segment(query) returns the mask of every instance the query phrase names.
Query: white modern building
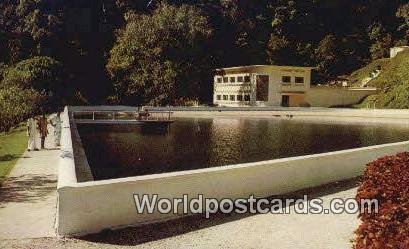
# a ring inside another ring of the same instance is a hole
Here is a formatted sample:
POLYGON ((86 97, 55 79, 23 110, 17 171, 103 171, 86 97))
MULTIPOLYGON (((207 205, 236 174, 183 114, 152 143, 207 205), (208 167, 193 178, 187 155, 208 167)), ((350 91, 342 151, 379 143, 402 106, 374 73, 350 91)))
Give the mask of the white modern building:
POLYGON ((244 106, 248 105, 253 106, 302 106, 305 102, 305 93, 310 89, 311 81, 311 73, 312 67, 283 66, 265 65, 252 65, 250 66, 234 67, 218 69, 214 78, 214 96, 213 103, 222 106, 244 106))
POLYGON ((312 67, 285 66, 263 65, 251 65, 249 66, 234 67, 218 69, 214 78, 214 89, 213 104, 220 106, 229 106, 233 107, 242 106, 275 106, 298 107, 338 107, 354 105, 358 103, 368 96, 377 92, 377 88, 363 87, 346 87, 337 87, 325 85, 321 86, 315 86, 311 84, 311 75, 312 67))
POLYGON ((390 50, 390 58, 392 58, 396 57, 398 53, 409 50, 409 46, 399 46, 397 47, 392 47, 390 50))

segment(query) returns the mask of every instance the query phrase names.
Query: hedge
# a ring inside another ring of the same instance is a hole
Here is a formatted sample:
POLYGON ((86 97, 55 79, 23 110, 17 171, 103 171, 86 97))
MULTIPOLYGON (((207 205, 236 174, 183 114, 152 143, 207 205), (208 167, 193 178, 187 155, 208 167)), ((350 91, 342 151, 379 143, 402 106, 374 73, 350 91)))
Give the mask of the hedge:
POLYGON ((364 213, 360 214, 360 218, 362 222, 356 232, 357 235, 354 246, 355 249, 384 249, 388 248, 399 249, 409 249, 409 153, 405 152, 392 156, 387 156, 376 160, 368 164, 356 197, 358 201, 364 199, 377 199, 379 202, 379 213, 369 213, 367 208, 364 213))

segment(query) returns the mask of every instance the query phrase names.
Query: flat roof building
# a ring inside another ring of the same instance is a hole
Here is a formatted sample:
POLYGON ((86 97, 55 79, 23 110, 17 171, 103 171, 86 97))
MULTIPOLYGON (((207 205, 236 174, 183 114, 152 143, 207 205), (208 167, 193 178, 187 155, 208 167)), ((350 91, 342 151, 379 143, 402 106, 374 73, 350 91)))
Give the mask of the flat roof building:
POLYGON ((233 67, 227 68, 217 69, 214 78, 214 96, 213 103, 220 106, 302 106, 305 102, 305 93, 310 89, 311 83, 311 73, 312 67, 285 66, 265 65, 252 65, 250 66, 233 67))

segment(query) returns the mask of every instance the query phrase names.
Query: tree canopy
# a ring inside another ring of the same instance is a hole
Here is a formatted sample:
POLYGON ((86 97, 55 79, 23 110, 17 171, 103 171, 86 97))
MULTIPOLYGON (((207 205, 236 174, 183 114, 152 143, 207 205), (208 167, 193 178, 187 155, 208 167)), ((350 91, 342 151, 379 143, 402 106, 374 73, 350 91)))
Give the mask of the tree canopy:
POLYGON ((38 114, 51 112, 59 110, 69 99, 71 94, 69 88, 65 84, 64 79, 64 69, 62 64, 49 57, 33 57, 33 58, 22 61, 13 66, 3 69, 0 84, 0 119, 2 120, 0 124, 0 131, 7 131, 14 125, 16 125, 26 118, 38 114))
POLYGON ((31 89, 22 89, 16 86, 12 86, 7 88, 0 88, 0 132, 8 131, 23 121, 27 118, 32 116, 36 111, 36 104, 42 101, 42 96, 35 91, 31 89))
POLYGON ((156 105, 171 104, 178 98, 187 97, 197 98, 201 90, 207 86, 208 82, 200 81, 210 73, 209 65, 210 61, 207 53, 205 41, 212 35, 206 19, 197 8, 186 5, 178 7, 162 4, 151 15, 130 13, 127 17, 127 26, 119 33, 117 41, 111 51, 107 66, 108 71, 113 79, 120 102, 134 104, 148 103, 156 105))
POLYGON ((388 56, 389 47, 397 45, 407 45, 409 38, 409 4, 402 0, 358 0, 354 1, 336 0, 329 1, 319 0, 312 1, 298 0, 200 0, 196 1, 178 0, 137 0, 2 0, 0 4, 0 71, 9 68, 21 69, 15 66, 22 61, 36 57, 49 57, 61 64, 66 74, 61 80, 68 90, 70 103, 86 102, 92 104, 111 103, 144 104, 165 104, 176 102, 178 98, 189 98, 207 102, 211 100, 213 68, 255 64, 267 64, 316 66, 320 77, 312 83, 322 83, 340 75, 348 74, 373 60, 388 56))

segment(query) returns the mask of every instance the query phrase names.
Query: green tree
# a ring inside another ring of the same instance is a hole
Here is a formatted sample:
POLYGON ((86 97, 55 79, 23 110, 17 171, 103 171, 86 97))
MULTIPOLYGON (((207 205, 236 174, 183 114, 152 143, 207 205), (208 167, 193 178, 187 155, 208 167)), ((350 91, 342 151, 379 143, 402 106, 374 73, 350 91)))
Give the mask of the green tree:
POLYGON ((117 97, 122 103, 131 104, 163 104, 172 103, 182 97, 203 98, 209 83, 210 70, 209 65, 209 54, 206 48, 206 40, 212 35, 207 20, 197 8, 185 4, 178 7, 165 4, 161 4, 151 15, 128 14, 126 27, 119 34, 116 42, 110 53, 107 69, 115 85, 117 97))
POLYGON ((22 59, 35 55, 50 55, 52 48, 58 46, 57 39, 61 34, 62 28, 61 14, 53 8, 63 8, 57 2, 53 4, 44 0, 23 0, 19 1, 11 0, 4 0, 0 5, 0 11, 3 13, 0 16, 0 33, 7 34, 6 39, 9 44, 7 45, 13 49, 11 50, 4 49, 4 53, 14 53, 10 55, 12 63, 16 61, 16 56, 22 59))
POLYGON ((409 42, 409 3, 408 3, 399 7, 398 12, 397 10, 396 16, 401 19, 402 19, 402 23, 400 25, 398 29, 399 31, 403 31, 405 34, 407 42, 409 42))
POLYGON ((392 46, 392 37, 390 34, 386 33, 385 29, 382 24, 378 23, 375 23, 369 27, 368 30, 368 34, 369 38, 373 44, 370 46, 370 50, 371 56, 373 60, 380 59, 388 56, 390 47, 392 46))
POLYGON ((43 98, 43 96, 37 92, 31 89, 23 89, 17 86, 12 86, 7 88, 0 88, 0 132, 6 132, 19 124, 29 117, 35 115, 37 110, 36 111, 37 104, 41 102, 43 98))
POLYGON ((291 56, 292 49, 291 48, 290 41, 288 41, 286 37, 278 35, 271 35, 268 45, 268 49, 267 52, 270 64, 280 65, 287 64, 288 60, 287 61, 287 56, 291 56))
POLYGON ((14 66, 6 69, 3 75, 3 79, 0 84, 0 89, 7 89, 13 87, 17 87, 24 90, 32 90, 43 96, 42 102, 37 104, 36 106, 45 112, 49 112, 54 111, 64 105, 71 94, 69 88, 68 90, 63 80, 64 76, 64 70, 62 64, 52 58, 46 57, 33 57, 35 58, 25 60, 20 62, 14 66))
POLYGON ((336 76, 332 74, 336 69, 340 61, 340 55, 339 48, 338 46, 336 37, 334 35, 330 34, 330 35, 325 36, 320 42, 316 50, 315 49, 315 54, 318 66, 318 70, 322 73, 328 76, 336 76))

